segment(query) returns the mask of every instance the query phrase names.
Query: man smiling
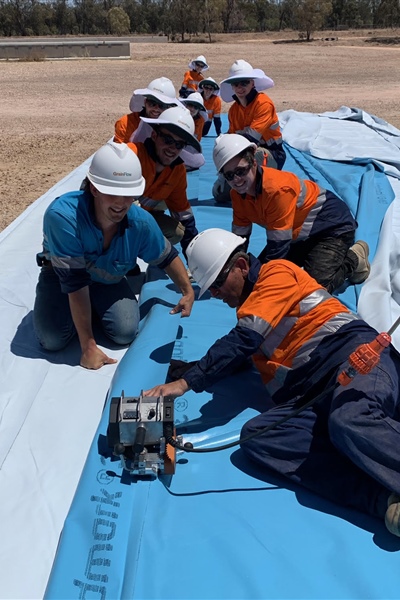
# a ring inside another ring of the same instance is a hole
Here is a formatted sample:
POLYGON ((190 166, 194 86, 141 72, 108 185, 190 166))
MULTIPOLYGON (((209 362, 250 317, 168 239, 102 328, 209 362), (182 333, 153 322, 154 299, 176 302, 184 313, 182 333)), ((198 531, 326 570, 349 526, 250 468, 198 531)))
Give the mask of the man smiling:
POLYGON ((197 233, 193 212, 187 197, 187 180, 185 164, 180 157, 182 150, 188 146, 192 147, 196 153, 201 153, 201 147, 194 134, 195 127, 193 119, 189 111, 183 107, 174 107, 166 110, 156 119, 141 117, 144 122, 150 124, 152 128, 151 135, 145 141, 134 144, 127 144, 138 154, 146 184, 143 195, 139 198, 140 205, 154 217, 166 238, 173 244, 180 242, 184 254, 189 243, 197 233), (164 215, 167 208, 172 216, 164 215))
POLYGON ((362 241, 354 243, 357 224, 346 203, 331 192, 321 188, 313 181, 300 179, 293 173, 281 171, 258 165, 255 159, 256 145, 239 134, 225 134, 216 139, 213 152, 213 159, 219 173, 224 178, 231 189, 233 216, 232 231, 249 240, 254 222, 266 230, 267 244, 258 258, 263 262, 284 257, 302 267, 331 293, 341 287, 345 281, 355 284, 361 283, 369 276, 368 245, 362 241))
POLYGON ((54 200, 46 210, 43 226, 43 250, 37 257, 38 265, 42 267, 39 277, 34 308, 34 328, 40 343, 48 351, 62 350, 77 333, 81 348, 80 364, 87 369, 96 369, 116 361, 108 356, 97 346, 92 327, 92 315, 97 315, 106 336, 119 345, 128 345, 136 337, 139 321, 138 304, 125 276, 135 265, 138 257, 149 263, 163 268, 182 292, 182 299, 170 312, 189 316, 194 299, 193 291, 184 266, 176 251, 162 234, 153 218, 133 203, 134 198, 142 194, 145 184, 138 158, 126 145, 110 142, 96 152, 81 190, 67 193, 54 200))

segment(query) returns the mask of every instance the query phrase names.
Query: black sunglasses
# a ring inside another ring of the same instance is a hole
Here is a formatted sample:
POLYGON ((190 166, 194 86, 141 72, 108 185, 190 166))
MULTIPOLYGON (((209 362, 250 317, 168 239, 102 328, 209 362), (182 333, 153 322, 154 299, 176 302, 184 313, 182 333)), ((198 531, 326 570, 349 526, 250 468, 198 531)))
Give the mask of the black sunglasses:
POLYGON ((194 109, 201 110, 203 107, 194 103, 187 101, 184 102, 184 103, 186 107, 190 107, 194 109))
POLYGON ((185 141, 179 140, 174 139, 171 135, 158 131, 157 134, 163 141, 167 146, 175 146, 176 150, 181 150, 187 146, 187 144, 185 141))
POLYGON ((165 104, 159 101, 149 98, 146 97, 145 99, 146 103, 151 107, 149 108, 155 108, 155 107, 159 108, 163 110, 167 110, 165 109, 175 106, 172 104, 165 104))
POLYGON ((240 178, 246 176, 250 170, 252 166, 253 165, 249 165, 245 167, 238 167, 232 171, 223 172, 223 174, 224 178, 228 181, 233 181, 235 177, 239 177, 240 178))
POLYGON ((245 87, 249 85, 251 81, 250 79, 244 79, 242 80, 232 81, 231 84, 233 87, 237 87, 240 86, 245 87))
POLYGON ((204 85, 200 87, 203 87, 201 88, 207 90, 211 90, 218 89, 211 85, 204 85))
POLYGON ((193 63, 197 66, 201 67, 205 67, 206 65, 204 63, 197 61, 196 61, 193 63))
POLYGON ((231 264, 220 272, 216 279, 214 281, 209 287, 209 289, 213 288, 214 289, 219 289, 223 286, 226 281, 228 276, 234 265, 231 264))

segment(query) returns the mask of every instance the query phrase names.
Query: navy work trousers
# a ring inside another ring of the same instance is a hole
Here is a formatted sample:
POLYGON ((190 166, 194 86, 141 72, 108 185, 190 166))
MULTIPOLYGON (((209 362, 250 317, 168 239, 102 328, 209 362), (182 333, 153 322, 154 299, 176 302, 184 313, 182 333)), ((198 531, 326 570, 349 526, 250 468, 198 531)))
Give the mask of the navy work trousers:
MULTIPOLYGON (((302 413, 269 432, 246 442, 242 441, 242 449, 252 460, 279 473, 310 490, 341 505, 354 508, 371 515, 383 517, 387 507, 387 500, 390 492, 400 493, 400 421, 399 388, 400 361, 398 356, 385 350, 377 367, 369 375, 357 375, 347 387, 340 386, 302 413)), ((280 405, 252 419, 244 425, 241 435, 242 439, 281 418, 297 407, 299 402, 280 405)), ((332 376, 326 387, 332 387, 338 374, 348 363, 344 363, 332 376)))

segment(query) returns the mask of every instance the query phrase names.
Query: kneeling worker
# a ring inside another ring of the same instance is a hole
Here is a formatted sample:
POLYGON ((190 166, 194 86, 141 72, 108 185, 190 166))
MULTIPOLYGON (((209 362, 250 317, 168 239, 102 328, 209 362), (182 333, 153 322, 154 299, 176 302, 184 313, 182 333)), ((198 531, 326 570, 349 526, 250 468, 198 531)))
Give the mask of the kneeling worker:
POLYGON ((255 156, 258 147, 239 134, 225 134, 216 139, 213 152, 213 158, 217 169, 229 185, 233 211, 232 231, 249 240, 254 222, 266 229, 267 244, 258 258, 263 262, 278 258, 287 258, 303 268, 331 293, 340 288, 345 281, 354 284, 362 283, 369 276, 370 268, 368 260, 369 248, 365 241, 355 241, 355 231, 357 224, 346 203, 331 192, 319 187, 315 182, 301 179, 292 173, 258 165, 255 156))
POLYGON ((140 117, 145 123, 149 123, 152 129, 150 136, 143 141, 128 145, 138 154, 146 184, 143 194, 138 199, 141 206, 154 217, 166 238, 173 244, 180 242, 184 254, 189 243, 197 233, 194 215, 187 197, 187 180, 185 164, 180 157, 182 150, 188 145, 192 147, 195 152, 201 153, 201 146, 194 134, 195 128, 193 119, 188 109, 182 106, 166 109, 157 119, 140 117), (170 216, 165 214, 165 209, 169 209, 170 216))
POLYGON ((251 357, 276 406, 246 423, 241 434, 243 451, 253 461, 332 501, 384 519, 388 530, 400 537, 400 475, 398 466, 400 461, 400 410, 399 391, 400 357, 391 345, 382 352, 379 366, 366 375, 356 375, 346 387, 336 385, 338 374, 348 367, 348 356, 362 343, 370 343, 378 333, 333 297, 301 268, 286 260, 275 260, 263 265, 255 256, 244 253, 245 239, 221 229, 210 229, 198 234, 187 250, 189 268, 200 287, 200 297, 207 290, 237 311, 237 324, 231 331, 213 344, 204 357, 181 372, 176 381, 156 386, 144 394, 178 397, 190 390, 201 392, 235 371, 251 357), (327 392, 317 403, 304 409, 300 416, 293 417, 277 428, 250 440, 244 439, 249 435, 261 430, 317 396, 327 388, 327 392))
POLYGON ((53 201, 45 212, 43 227, 44 232, 43 251, 37 257, 41 269, 37 286, 33 317, 35 331, 42 346, 49 351, 62 350, 77 333, 81 348, 80 364, 89 369, 96 369, 117 361, 109 357, 97 346, 92 329, 92 313, 98 315, 106 336, 118 345, 128 345, 136 337, 139 321, 138 304, 125 276, 135 265, 138 257, 148 263, 162 267, 182 292, 182 298, 171 313, 181 312, 183 316, 189 316, 194 299, 194 293, 183 264, 176 251, 162 234, 154 219, 139 207, 132 203, 135 197, 142 195, 145 184, 139 160, 127 145, 110 142, 95 152, 82 190, 65 193, 53 201))

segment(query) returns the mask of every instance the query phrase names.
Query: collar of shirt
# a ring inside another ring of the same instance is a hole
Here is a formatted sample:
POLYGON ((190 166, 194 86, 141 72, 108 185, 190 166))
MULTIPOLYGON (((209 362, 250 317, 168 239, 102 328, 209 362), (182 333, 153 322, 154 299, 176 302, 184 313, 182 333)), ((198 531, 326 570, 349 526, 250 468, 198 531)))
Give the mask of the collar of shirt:
POLYGON ((246 300, 252 291, 256 282, 258 278, 260 269, 262 265, 261 263, 253 254, 249 253, 250 269, 244 284, 243 292, 242 293, 241 304, 246 300))

